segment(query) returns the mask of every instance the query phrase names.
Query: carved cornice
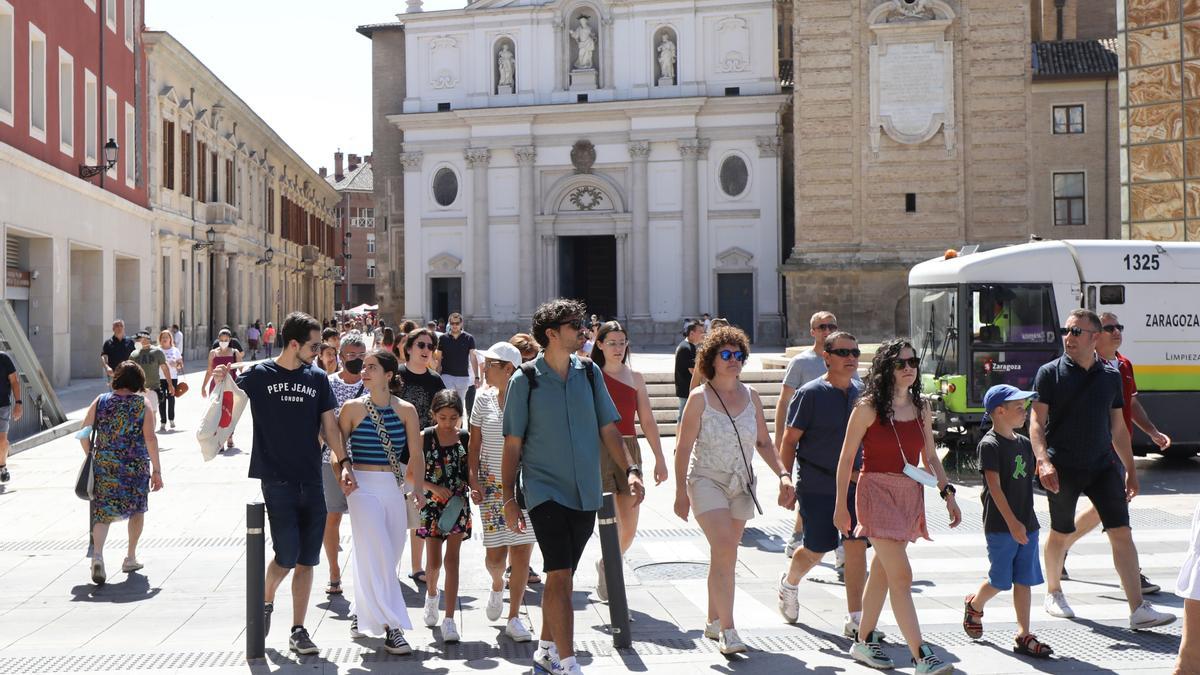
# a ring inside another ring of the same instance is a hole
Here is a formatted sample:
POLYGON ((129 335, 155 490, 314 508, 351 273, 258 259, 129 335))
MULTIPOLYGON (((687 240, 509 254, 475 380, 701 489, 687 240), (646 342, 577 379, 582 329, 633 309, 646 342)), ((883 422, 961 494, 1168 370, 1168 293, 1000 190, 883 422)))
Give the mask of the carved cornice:
POLYGON ((778 157, 782 146, 782 139, 777 136, 756 136, 756 143, 759 149, 759 157, 778 157))
POLYGON ((651 152, 651 145, 649 141, 641 140, 629 142, 628 149, 631 158, 635 160, 646 160, 651 152))
POLYGON ((524 145, 522 146, 517 146, 513 148, 514 153, 518 165, 523 166, 529 166, 534 164, 536 159, 536 147, 532 145, 524 145))
POLYGON ((404 171, 420 171, 423 161, 423 152, 419 151, 413 151, 411 152, 404 152, 400 153, 400 158, 404 171))
POLYGON ((708 150, 711 142, 707 139, 678 139, 679 152, 684 159, 703 159, 707 158, 708 150))
POLYGON ((489 148, 472 148, 464 149, 464 156, 469 168, 486 168, 490 162, 491 155, 489 148))

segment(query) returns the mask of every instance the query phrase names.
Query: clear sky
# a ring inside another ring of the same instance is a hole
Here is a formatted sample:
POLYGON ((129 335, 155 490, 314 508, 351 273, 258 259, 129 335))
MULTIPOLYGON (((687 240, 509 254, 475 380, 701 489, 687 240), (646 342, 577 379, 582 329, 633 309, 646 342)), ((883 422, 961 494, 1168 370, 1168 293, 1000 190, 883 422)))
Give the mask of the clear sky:
MULTIPOLYGON (((324 165, 332 169, 334 150, 363 155, 371 153, 371 85, 370 40, 354 31, 361 24, 392 22, 407 8, 406 0, 206 0, 145 0, 147 29, 169 31, 277 132, 314 169, 324 165)), ((447 9, 465 6, 465 0, 425 0, 425 10, 447 9)))

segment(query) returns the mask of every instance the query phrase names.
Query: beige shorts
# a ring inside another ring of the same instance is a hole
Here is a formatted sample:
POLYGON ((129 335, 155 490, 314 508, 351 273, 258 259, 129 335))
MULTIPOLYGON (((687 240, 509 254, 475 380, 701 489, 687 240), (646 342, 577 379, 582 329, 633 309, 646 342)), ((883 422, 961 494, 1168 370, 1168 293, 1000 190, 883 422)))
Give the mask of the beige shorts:
POLYGON ((702 474, 694 472, 687 478, 687 490, 694 516, 698 516, 709 511, 721 509, 729 510, 733 519, 746 521, 752 519, 755 514, 754 502, 749 493, 733 491, 729 486, 733 483, 732 474, 706 471, 702 474))
MULTIPOLYGON (((617 466, 605 448, 601 448, 601 467, 602 487, 603 493, 626 494, 630 493, 627 475, 624 470, 617 466)), ((641 466, 641 457, 640 448, 636 437, 630 436, 623 436, 623 443, 632 458, 632 462, 641 466)), ((642 467, 643 475, 646 475, 646 468, 642 467)))

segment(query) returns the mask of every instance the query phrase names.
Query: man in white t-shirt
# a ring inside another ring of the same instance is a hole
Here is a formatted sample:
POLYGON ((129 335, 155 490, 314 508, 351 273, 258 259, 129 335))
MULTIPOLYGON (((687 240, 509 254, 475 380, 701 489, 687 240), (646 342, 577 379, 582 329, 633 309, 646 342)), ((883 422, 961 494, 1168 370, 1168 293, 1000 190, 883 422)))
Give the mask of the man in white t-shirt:
MULTIPOLYGON (((785 372, 782 388, 777 404, 775 418, 775 448, 778 455, 781 451, 781 447, 786 427, 787 410, 795 392, 803 385, 824 375, 827 370, 824 358, 824 344, 826 337, 838 330, 836 317, 830 311, 818 311, 810 317, 810 334, 814 340, 813 346, 792 358, 785 372)), ((785 554, 790 558, 802 539, 804 525, 801 513, 797 510, 794 533, 785 548, 785 554)))

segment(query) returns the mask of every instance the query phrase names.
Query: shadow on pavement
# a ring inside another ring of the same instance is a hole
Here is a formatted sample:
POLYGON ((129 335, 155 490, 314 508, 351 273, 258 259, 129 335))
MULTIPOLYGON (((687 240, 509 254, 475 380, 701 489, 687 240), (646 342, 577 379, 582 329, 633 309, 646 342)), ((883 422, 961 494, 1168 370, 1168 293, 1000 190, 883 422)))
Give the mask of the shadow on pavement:
MULTIPOLYGON (((1098 664, 1067 657, 1059 657, 1055 655, 1044 659, 1039 659, 1015 654, 1011 647, 1003 647, 985 639, 975 643, 980 646, 987 646, 1008 657, 1017 659, 1025 670, 1049 673, 1063 672, 1070 664, 1077 664, 1088 667, 1087 673, 1093 673, 1115 675, 1118 671, 1102 667, 1098 664)), ((1052 649, 1054 645, 1049 645, 1052 649)))
MULTIPOLYGON (((157 587, 151 588, 148 577, 135 572, 128 574, 125 580, 119 583, 108 583, 99 586, 89 583, 78 585, 71 589, 72 602, 104 602, 118 604, 141 601, 151 599, 160 593, 162 589, 157 587)), ((88 573, 86 568, 81 568, 81 575, 88 573)))
POLYGON ((803 660, 790 655, 756 651, 752 651, 746 654, 727 656, 727 663, 709 666, 711 670, 720 673, 752 672, 756 673, 771 672, 782 672, 790 675, 800 673, 836 673, 845 672, 845 668, 824 666, 811 669, 807 667, 803 660))

